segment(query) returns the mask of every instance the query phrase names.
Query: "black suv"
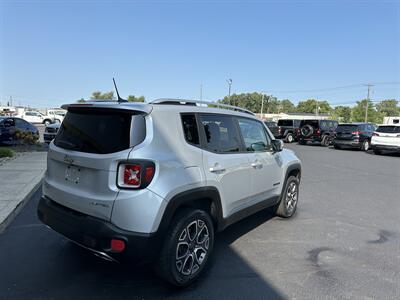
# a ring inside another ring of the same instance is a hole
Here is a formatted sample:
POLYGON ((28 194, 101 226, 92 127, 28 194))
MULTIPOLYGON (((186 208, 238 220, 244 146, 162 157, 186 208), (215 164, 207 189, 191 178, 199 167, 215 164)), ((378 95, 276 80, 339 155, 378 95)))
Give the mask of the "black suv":
POLYGON ((344 147, 357 148, 365 151, 369 151, 371 140, 372 135, 375 130, 375 125, 368 123, 352 123, 350 124, 341 124, 337 126, 336 131, 335 137, 333 141, 334 148, 337 149, 346 148, 344 147))
POLYGON ((299 127, 300 127, 297 132, 298 143, 304 145, 308 142, 317 142, 324 146, 328 147, 332 142, 335 134, 335 130, 338 125, 338 122, 333 120, 318 120, 313 119, 309 120, 301 120, 299 127))
POLYGON ((287 143, 291 143, 295 141, 296 139, 296 131, 299 127, 300 123, 301 120, 287 119, 280 119, 278 121, 276 130, 273 133, 275 137, 275 138, 282 139, 287 143))

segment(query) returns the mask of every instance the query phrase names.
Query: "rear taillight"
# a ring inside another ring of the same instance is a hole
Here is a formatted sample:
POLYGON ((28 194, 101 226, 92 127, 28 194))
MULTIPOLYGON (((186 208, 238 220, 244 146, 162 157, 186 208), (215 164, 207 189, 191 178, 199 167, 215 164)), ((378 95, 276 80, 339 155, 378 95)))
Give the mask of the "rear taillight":
POLYGON ((379 136, 379 134, 375 132, 374 131, 373 136, 379 136))
POLYGON ((279 133, 283 130, 282 129, 281 127, 278 127, 278 131, 279 133))
POLYGON ((155 166, 153 162, 147 161, 141 161, 137 162, 124 162, 119 164, 118 168, 117 183, 118 187, 124 188, 139 189, 147 187, 153 179, 155 171, 155 166))
POLYGON ((321 134, 321 130, 319 129, 316 130, 316 135, 320 135, 321 134))
POLYGON ((354 135, 359 135, 360 133, 360 131, 355 131, 351 133, 354 135))

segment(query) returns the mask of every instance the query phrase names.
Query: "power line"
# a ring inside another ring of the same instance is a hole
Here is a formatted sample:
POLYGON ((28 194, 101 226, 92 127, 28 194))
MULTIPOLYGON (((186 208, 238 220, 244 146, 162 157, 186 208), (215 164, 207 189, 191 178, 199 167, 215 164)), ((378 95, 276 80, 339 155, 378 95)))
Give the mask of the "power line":
MULTIPOLYGON (((316 89, 300 90, 270 90, 267 92, 274 93, 300 93, 326 91, 331 91, 335 90, 352 88, 357 87, 362 87, 366 85, 364 84, 352 84, 350 85, 341 86, 333 87, 316 89)), ((400 85, 400 82, 375 82, 370 84, 377 85, 400 85)))

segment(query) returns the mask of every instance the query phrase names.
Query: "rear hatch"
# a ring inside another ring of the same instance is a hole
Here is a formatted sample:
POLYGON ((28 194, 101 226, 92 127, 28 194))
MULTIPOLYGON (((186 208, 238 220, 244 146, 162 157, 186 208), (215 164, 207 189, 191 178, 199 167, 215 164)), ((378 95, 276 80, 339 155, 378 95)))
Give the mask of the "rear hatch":
POLYGON ((390 125, 382 125, 384 126, 379 126, 373 135, 372 140, 373 144, 392 146, 400 147, 400 126, 390 125))
POLYGON ((44 186, 44 194, 52 200, 60 204, 83 213, 108 220, 110 219, 113 205, 119 190, 116 184, 118 163, 127 159, 132 147, 143 141, 145 136, 144 113, 131 110, 77 107, 79 108, 70 108, 48 153, 48 159, 47 174, 44 186))
POLYGON ((358 125, 354 124, 340 124, 342 125, 338 125, 336 129, 336 139, 339 140, 351 140, 359 136, 359 132, 358 125))

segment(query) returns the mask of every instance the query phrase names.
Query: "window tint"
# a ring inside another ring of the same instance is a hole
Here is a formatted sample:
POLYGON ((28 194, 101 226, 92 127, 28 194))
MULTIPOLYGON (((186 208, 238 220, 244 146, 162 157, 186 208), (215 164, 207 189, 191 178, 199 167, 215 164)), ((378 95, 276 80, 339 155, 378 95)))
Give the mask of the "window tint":
POLYGON ((17 128, 22 129, 28 129, 30 128, 29 123, 28 123, 25 121, 21 119, 15 119, 15 124, 17 128))
POLYGON ((266 151, 270 145, 270 141, 264 127, 260 122, 253 120, 242 118, 238 119, 240 129, 244 142, 247 151, 253 152, 254 151, 266 151))
POLYGON ((400 126, 379 126, 377 130, 375 131, 382 133, 400 133, 400 126))
POLYGON ((223 115, 211 115, 201 115, 200 117, 201 123, 204 129, 207 150, 208 149, 212 151, 221 153, 232 152, 238 152, 240 148, 240 138, 237 131, 236 125, 232 117, 223 115))
POLYGON ((336 129, 337 132, 352 132, 357 130, 358 128, 358 126, 356 125, 348 124, 344 124, 342 125, 338 125, 336 129))
POLYGON ((59 133, 55 140, 55 145, 62 148, 83 152, 104 154, 121 151, 131 147, 131 134, 132 136, 132 146, 137 144, 145 138, 145 121, 143 116, 139 115, 134 115, 130 112, 120 111, 108 111, 92 109, 76 109, 69 111, 60 128, 59 133))
POLYGON ((182 115, 182 123, 185 139, 188 143, 198 145, 200 144, 199 139, 198 126, 197 128, 196 118, 194 114, 186 114, 182 115))
POLYGON ((13 127, 15 126, 15 122, 13 118, 12 120, 11 118, 9 119, 5 119, 3 122, 4 127, 13 127))
POLYGON ((278 120, 278 126, 293 126, 293 120, 278 120))

